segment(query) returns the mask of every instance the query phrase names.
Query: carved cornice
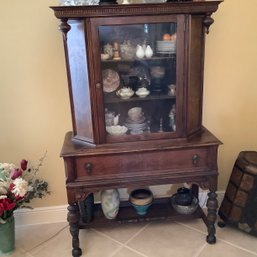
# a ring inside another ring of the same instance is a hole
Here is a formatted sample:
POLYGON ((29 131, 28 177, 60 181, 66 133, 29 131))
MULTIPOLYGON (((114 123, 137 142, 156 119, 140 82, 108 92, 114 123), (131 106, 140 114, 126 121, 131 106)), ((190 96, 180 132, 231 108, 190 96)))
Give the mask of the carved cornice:
POLYGON ((120 16, 130 16, 149 15, 180 14, 208 14, 209 16, 218 9, 218 5, 223 1, 202 1, 198 2, 191 1, 193 2, 164 3, 160 4, 137 4, 129 5, 91 6, 62 6, 50 7, 54 10, 56 18, 63 19, 61 18, 75 19, 95 17, 120 16))

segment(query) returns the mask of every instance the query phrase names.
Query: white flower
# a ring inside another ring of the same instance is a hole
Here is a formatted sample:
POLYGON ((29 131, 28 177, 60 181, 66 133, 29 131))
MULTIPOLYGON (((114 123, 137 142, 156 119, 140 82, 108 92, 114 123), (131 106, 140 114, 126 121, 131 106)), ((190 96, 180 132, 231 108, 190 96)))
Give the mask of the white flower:
POLYGON ((0 195, 0 199, 4 199, 8 197, 5 195, 0 195))
POLYGON ((20 178, 16 178, 13 182, 14 186, 12 190, 12 194, 13 193, 17 196, 24 197, 27 192, 31 190, 31 187, 29 186, 27 181, 19 177, 20 178))
POLYGON ((1 169, 4 170, 9 173, 17 167, 13 164, 11 163, 0 163, 0 171, 1 169))

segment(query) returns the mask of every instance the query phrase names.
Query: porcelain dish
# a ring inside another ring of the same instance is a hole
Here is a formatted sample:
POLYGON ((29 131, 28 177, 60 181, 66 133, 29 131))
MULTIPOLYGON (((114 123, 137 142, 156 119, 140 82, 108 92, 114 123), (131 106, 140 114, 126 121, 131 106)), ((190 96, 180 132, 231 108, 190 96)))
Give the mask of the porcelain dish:
POLYGON ((150 91, 145 88, 140 88, 136 91, 136 95, 141 98, 143 98, 149 95, 150 93, 150 91))
POLYGON ((106 131, 111 135, 115 135, 113 136, 118 135, 116 136, 121 135, 127 134, 126 133, 128 129, 127 127, 118 125, 114 125, 116 126, 106 126, 106 131))
POLYGON ((116 91, 116 95, 122 99, 128 99, 130 98, 134 95, 134 91, 130 88, 121 88, 120 90, 116 91))

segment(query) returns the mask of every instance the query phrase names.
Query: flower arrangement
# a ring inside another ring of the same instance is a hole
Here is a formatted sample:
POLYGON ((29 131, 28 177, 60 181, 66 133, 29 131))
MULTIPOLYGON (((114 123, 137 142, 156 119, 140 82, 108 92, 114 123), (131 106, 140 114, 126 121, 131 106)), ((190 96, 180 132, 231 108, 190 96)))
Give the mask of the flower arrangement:
POLYGON ((35 168, 33 167, 28 167, 28 161, 24 159, 20 161, 20 168, 11 163, 0 163, 0 224, 7 222, 8 218, 12 217, 14 210, 21 208, 31 208, 25 204, 29 203, 33 198, 41 198, 50 193, 48 190, 48 184, 46 181, 36 178, 37 173, 42 165, 45 156, 40 159, 38 164, 35 168))

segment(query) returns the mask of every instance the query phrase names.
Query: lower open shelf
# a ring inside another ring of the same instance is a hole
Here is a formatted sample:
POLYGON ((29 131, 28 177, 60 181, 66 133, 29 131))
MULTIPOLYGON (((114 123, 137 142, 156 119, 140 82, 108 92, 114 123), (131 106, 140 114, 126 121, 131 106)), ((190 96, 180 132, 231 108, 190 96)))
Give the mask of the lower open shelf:
POLYGON ((155 199, 153 203, 148 210, 146 215, 138 215, 135 210, 134 207, 129 204, 129 202, 121 202, 119 212, 116 218, 112 220, 107 219, 104 215, 101 208, 101 204, 94 204, 94 217, 92 221, 88 223, 84 223, 81 219, 79 228, 99 227, 117 224, 130 223, 144 222, 166 220, 177 220, 175 221, 188 220, 193 219, 202 218, 207 225, 207 219, 205 214, 199 205, 197 209, 193 214, 187 215, 180 214, 175 211, 172 207, 170 202, 170 198, 158 198, 160 199, 155 199))

